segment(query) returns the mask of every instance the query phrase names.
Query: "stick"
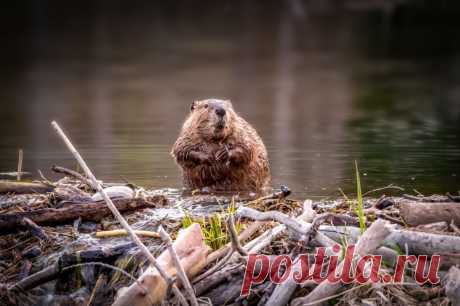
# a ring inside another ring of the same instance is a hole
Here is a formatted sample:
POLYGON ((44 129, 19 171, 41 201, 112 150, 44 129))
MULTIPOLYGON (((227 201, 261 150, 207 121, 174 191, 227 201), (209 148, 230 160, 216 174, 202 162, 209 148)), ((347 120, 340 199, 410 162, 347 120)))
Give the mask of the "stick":
POLYGON ((41 194, 52 191, 54 190, 54 186, 49 185, 42 183, 27 182, 7 181, 0 181, 0 194, 10 193, 19 194, 26 194, 39 193, 41 194))
POLYGON ((229 232, 229 236, 231 240, 232 249, 237 252, 241 255, 243 256, 247 256, 248 255, 246 251, 247 250, 244 250, 239 241, 237 232, 236 231, 234 221, 234 215, 232 214, 231 213, 227 221, 228 228, 229 232))
POLYGON ((17 177, 17 181, 20 181, 21 179, 22 170, 23 158, 23 150, 21 149, 19 149, 18 154, 18 160, 17 177))
POLYGON ((183 267, 180 262, 179 258, 173 246, 172 241, 168 233, 167 233, 160 224, 159 232, 161 239, 167 244, 167 248, 169 252, 174 264, 176 268, 177 273, 188 295, 192 306, 198 306, 198 302, 195 295, 194 291, 187 276, 183 267))
MULTIPOLYGON (((289 217, 289 216, 280 212, 276 211, 261 212, 247 207, 241 207, 237 210, 236 214, 241 217, 245 217, 260 221, 267 220, 274 220, 283 223, 273 228, 247 244, 244 249, 251 253, 256 253, 258 252, 271 243, 271 241, 283 233, 288 227, 300 235, 300 240, 307 238, 312 228, 312 224, 302 221, 307 216, 314 215, 308 207, 309 202, 303 206, 306 210, 305 215, 302 215, 296 218, 289 217)), ((328 246, 334 244, 334 242, 326 236, 319 232, 318 231, 314 237, 320 244, 328 246)))
MULTIPOLYGON (((155 259, 155 258, 150 252, 135 233, 127 222, 117 209, 100 184, 89 168, 86 163, 62 130, 54 120, 51 124, 57 133, 62 139, 79 164, 82 168, 87 177, 91 180, 92 184, 95 186, 97 191, 101 194, 110 210, 123 227, 129 234, 131 238, 136 244, 148 259, 153 266, 157 269, 161 276, 168 284, 173 282, 170 277, 169 277, 155 259)), ((173 284, 172 287, 174 293, 178 296, 182 296, 179 290, 175 284, 173 284)))
POLYGON ((92 181, 88 179, 79 173, 75 171, 62 167, 55 165, 53 165, 51 169, 53 172, 64 174, 75 178, 83 182, 90 187, 94 189, 96 189, 96 186, 93 185, 92 181))
MULTIPOLYGON (((114 230, 102 231, 96 232, 95 237, 98 238, 103 238, 120 236, 124 236, 129 235, 127 231, 123 229, 118 229, 114 230)), ((160 238, 160 234, 156 232, 143 230, 134 230, 134 231, 137 235, 142 236, 154 238, 160 238)))
POLYGON ((247 207, 240 207, 236 212, 237 216, 242 217, 249 218, 254 220, 261 221, 274 220, 285 225, 291 229, 292 229, 300 234, 304 234, 309 231, 310 227, 303 224, 283 213, 276 211, 271 211, 263 212, 247 207))

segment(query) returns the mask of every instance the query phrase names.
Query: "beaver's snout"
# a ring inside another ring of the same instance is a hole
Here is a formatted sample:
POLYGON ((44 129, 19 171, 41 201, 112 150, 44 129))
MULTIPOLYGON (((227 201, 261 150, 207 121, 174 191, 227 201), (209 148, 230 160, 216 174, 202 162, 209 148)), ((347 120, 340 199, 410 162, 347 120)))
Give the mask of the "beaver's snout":
POLYGON ((225 116, 226 112, 226 111, 223 107, 219 106, 218 105, 215 109, 215 113, 219 116, 221 117, 225 116))

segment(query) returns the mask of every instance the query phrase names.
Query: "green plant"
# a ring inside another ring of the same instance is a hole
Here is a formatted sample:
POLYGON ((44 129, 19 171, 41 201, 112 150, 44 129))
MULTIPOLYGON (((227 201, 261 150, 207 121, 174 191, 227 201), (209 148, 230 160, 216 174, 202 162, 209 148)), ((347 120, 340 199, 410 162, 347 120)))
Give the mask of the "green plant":
POLYGON ((204 237, 206 242, 212 249, 216 250, 220 248, 226 244, 228 240, 227 234, 224 232, 222 224, 222 218, 220 214, 215 214, 210 217, 207 225, 203 217, 201 225, 204 237))
POLYGON ((358 217, 361 233, 365 232, 366 228, 366 218, 364 214, 363 201, 362 191, 361 187, 360 176, 357 161, 355 160, 356 181, 357 195, 357 200, 356 204, 355 211, 358 217))
POLYGON ((193 220, 190 215, 187 211, 184 211, 184 216, 182 220, 182 228, 184 228, 184 229, 190 226, 193 222, 193 220))
MULTIPOLYGON (((222 247, 229 242, 228 230, 225 224, 224 219, 225 215, 235 214, 236 210, 236 203, 233 197, 232 200, 227 208, 228 209, 221 208, 222 213, 217 213, 209 217, 207 222, 204 217, 198 222, 202 231, 206 244, 214 250, 216 250, 222 247)), ((182 220, 182 228, 186 228, 191 225, 194 221, 188 212, 184 211, 184 216, 182 220)), ((241 221, 236 221, 235 226, 236 231, 239 235, 242 227, 241 221)))

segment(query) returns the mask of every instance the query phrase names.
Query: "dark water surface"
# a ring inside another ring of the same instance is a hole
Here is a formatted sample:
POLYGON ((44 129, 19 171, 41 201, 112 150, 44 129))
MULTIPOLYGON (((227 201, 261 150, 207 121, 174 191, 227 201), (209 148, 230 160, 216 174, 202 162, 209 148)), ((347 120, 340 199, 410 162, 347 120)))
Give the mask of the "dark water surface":
POLYGON ((30 1, 2 10, 1 26, 6 33, 2 38, 0 62, 2 68, 0 98, 0 171, 11 171, 16 167, 17 149, 24 148, 24 169, 36 173, 37 168, 53 178, 49 168, 54 164, 75 168, 74 160, 50 127, 50 120, 58 120, 99 178, 112 181, 125 179, 141 185, 156 187, 181 187, 180 174, 169 153, 192 100, 212 97, 230 98, 239 113, 256 127, 269 150, 274 186, 285 184, 302 196, 335 195, 339 187, 353 193, 353 162, 358 160, 365 190, 393 184, 425 193, 456 192, 460 187, 460 10, 442 1, 425 2, 385 1, 344 1, 307 1, 267 2, 263 5, 248 1, 238 2, 180 2, 173 4, 92 1, 75 7, 55 1, 30 1))

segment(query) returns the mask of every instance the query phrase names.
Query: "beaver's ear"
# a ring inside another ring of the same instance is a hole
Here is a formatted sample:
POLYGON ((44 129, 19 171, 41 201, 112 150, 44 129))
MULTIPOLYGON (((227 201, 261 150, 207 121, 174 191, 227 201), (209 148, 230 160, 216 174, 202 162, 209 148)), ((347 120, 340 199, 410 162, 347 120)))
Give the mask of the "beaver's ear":
POLYGON ((193 111, 194 110, 196 106, 198 101, 194 101, 191 103, 190 110, 193 111))

